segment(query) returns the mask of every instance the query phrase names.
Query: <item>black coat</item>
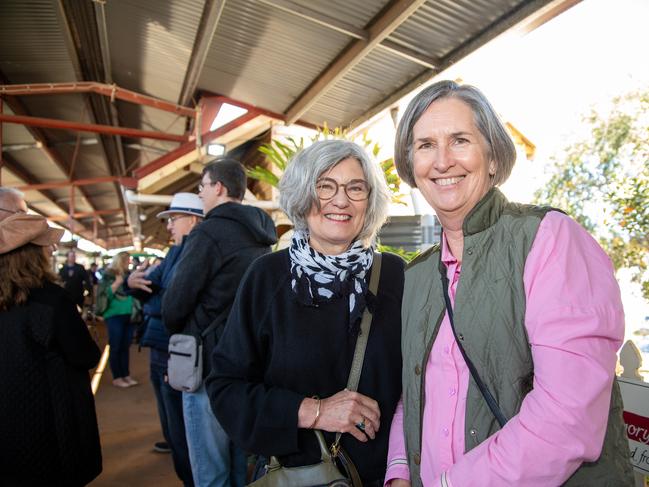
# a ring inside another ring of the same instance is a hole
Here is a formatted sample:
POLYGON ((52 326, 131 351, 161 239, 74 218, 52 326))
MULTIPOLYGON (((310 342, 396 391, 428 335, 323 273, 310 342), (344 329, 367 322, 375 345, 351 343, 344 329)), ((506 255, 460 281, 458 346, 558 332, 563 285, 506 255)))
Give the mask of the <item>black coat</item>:
POLYGON ((185 239, 181 256, 175 267, 174 274, 163 296, 162 309, 163 322, 170 334, 182 332, 197 336, 217 320, 215 331, 203 339, 204 361, 204 376, 208 373, 210 368, 209 355, 216 344, 226 320, 240 282, 249 265, 258 257, 270 252, 270 245, 277 241, 274 223, 267 214, 258 208, 237 203, 228 202, 218 206, 208 212, 204 221, 195 227, 185 239))
POLYGON ((0 312, 0 424, 0 486, 78 486, 87 484, 101 472, 101 453, 95 409, 88 371, 99 363, 100 351, 90 335, 75 306, 62 288, 48 281, 42 288, 32 290, 26 303, 0 312))
MULTIPOLYGON (((279 456, 282 463, 291 466, 314 464, 321 458, 314 433, 310 430, 297 428, 299 406, 306 396, 329 397, 346 387, 356 343, 357 334, 350 330, 348 298, 334 299, 317 307, 300 304, 290 287, 290 261, 287 249, 258 259, 250 268, 240 288, 222 337, 212 356, 212 373, 208 378, 206 384, 214 413, 231 439, 245 450, 254 453, 279 456)), ((341 444, 357 467, 364 484, 381 484, 385 474, 391 420, 401 393, 401 306, 404 278, 404 261, 392 254, 384 254, 377 298, 368 295, 368 305, 373 315, 358 391, 376 400, 381 411, 380 428, 375 439, 363 444, 348 434, 342 435, 341 444)), ((324 433, 329 446, 334 440, 334 433, 324 433)))
POLYGON ((63 282, 66 290, 77 305, 82 306, 84 298, 84 289, 92 289, 93 284, 88 273, 83 266, 77 263, 70 265, 66 263, 59 269, 59 276, 63 282))

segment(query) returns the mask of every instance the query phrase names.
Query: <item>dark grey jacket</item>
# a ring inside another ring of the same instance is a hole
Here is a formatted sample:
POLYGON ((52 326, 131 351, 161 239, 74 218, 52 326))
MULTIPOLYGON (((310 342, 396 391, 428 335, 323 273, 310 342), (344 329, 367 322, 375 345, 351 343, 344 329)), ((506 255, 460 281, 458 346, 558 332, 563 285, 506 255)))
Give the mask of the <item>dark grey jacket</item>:
POLYGON ((204 375, 209 373, 210 363, 209 356, 216 344, 227 318, 240 282, 249 265, 258 257, 270 252, 270 245, 275 243, 277 239, 273 221, 266 213, 255 207, 229 202, 218 206, 207 213, 205 220, 194 228, 186 239, 180 259, 176 265, 174 275, 163 296, 162 309, 163 322, 170 334, 182 332, 198 336, 215 321, 219 321, 214 331, 203 339, 204 375))

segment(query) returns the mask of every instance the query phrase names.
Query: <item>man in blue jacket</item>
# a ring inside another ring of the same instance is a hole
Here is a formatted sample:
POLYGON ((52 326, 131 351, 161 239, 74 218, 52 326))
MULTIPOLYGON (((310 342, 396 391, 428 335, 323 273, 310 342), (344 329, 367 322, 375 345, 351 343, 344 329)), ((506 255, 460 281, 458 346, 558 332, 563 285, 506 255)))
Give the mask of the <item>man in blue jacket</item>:
POLYGON ((168 451, 165 447, 171 450, 176 473, 186 486, 194 486, 185 434, 182 404, 182 393, 171 388, 166 380, 167 370, 169 335, 163 323, 161 310, 162 296, 170 281, 183 248, 183 239, 203 218, 203 204, 198 195, 190 193, 176 193, 173 198, 169 209, 158 214, 157 217, 165 219, 174 244, 163 261, 149 272, 138 270, 132 273, 127 280, 129 292, 144 303, 143 308, 147 327, 141 340, 141 346, 150 347, 150 378, 155 392, 163 435, 167 444, 160 442, 155 444, 154 451, 168 451))

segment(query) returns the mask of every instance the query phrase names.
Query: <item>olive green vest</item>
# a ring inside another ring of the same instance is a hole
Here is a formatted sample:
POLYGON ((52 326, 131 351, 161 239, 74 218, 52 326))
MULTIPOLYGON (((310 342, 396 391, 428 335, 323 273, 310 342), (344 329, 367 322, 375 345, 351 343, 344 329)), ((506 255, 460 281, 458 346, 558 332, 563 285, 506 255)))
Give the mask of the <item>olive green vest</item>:
MULTIPOLYGON (((482 379, 493 395, 505 417, 509 419, 518 413, 524 397, 532 389, 534 366, 525 326, 526 301, 523 278, 525 262, 542 219, 551 208, 509 203, 499 190, 493 188, 466 217, 463 227, 464 241, 461 276, 456 293, 454 309, 454 322, 458 338, 482 379)), ((424 399, 424 376, 429 354, 445 312, 441 280, 440 251, 437 245, 410 264, 406 273, 402 312, 402 327, 404 430, 412 486, 422 486, 419 467, 422 441, 421 437, 424 399)), ((622 401, 616 381, 613 388, 608 426, 601 456, 596 462, 583 464, 564 485, 617 486, 633 485, 629 448, 622 419, 622 401)), ((465 452, 470 450, 500 429, 472 377, 469 382, 465 418, 465 452)))

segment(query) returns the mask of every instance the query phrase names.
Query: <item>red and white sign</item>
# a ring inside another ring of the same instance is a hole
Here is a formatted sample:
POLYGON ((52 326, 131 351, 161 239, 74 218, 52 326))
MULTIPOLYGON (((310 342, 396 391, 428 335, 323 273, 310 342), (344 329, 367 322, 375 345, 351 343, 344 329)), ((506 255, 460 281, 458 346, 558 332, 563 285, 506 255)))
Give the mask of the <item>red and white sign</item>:
POLYGON ((644 475, 649 475, 649 383, 626 378, 618 377, 618 379, 624 403, 624 411, 623 415, 631 452, 631 461, 636 471, 644 475))

